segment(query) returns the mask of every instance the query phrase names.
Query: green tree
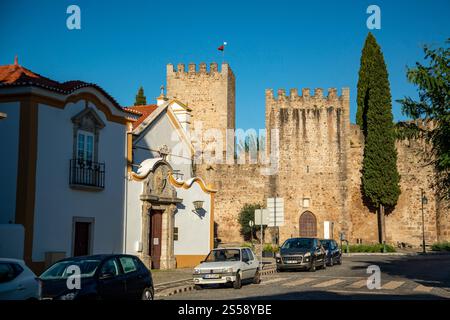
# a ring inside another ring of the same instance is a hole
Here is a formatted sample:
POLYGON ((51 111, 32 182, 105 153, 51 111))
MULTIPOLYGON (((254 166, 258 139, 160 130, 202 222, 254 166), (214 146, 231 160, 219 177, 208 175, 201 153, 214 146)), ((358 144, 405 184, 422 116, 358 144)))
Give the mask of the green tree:
MULTIPOLYGON (((251 238, 252 233, 252 229, 249 225, 249 221, 254 221, 254 218, 255 210, 261 208, 261 205, 257 204, 246 204, 241 210, 239 214, 238 221, 241 227, 240 230, 241 235, 243 236, 246 241, 250 240, 251 238)), ((256 236, 256 231, 260 229, 260 226, 255 225, 253 228, 253 237, 255 240, 256 236)))
POLYGON ((134 105, 136 106, 141 105, 145 105, 147 104, 146 100, 146 96, 144 94, 144 90, 142 86, 139 89, 137 94, 135 98, 135 102, 134 105))
POLYGON ((426 65, 417 62, 415 67, 407 69, 407 80, 418 87, 418 92, 419 98, 417 102, 409 96, 397 101, 402 104, 402 110, 404 114, 415 120, 423 120, 418 122, 413 122, 403 123, 398 126, 400 138, 422 137, 432 144, 431 153, 429 156, 430 161, 435 167, 437 173, 437 185, 441 198, 450 199, 450 37, 445 43, 444 47, 438 47, 424 46, 425 61, 426 65))
POLYGON ((369 206, 377 208, 379 241, 383 242, 385 238, 385 208, 392 208, 396 205, 400 192, 399 181, 400 177, 397 170, 397 154, 395 146, 395 131, 393 121, 390 87, 387 69, 381 49, 373 35, 369 32, 362 53, 358 85, 358 106, 357 121, 363 130, 365 139, 362 175, 362 189, 369 206))

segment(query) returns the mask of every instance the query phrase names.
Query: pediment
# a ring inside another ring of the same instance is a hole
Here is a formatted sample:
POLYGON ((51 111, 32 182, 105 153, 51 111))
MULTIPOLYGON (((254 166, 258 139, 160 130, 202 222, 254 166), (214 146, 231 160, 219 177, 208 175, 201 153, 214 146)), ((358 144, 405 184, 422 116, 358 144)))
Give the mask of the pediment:
POLYGON ((97 113, 92 108, 86 107, 80 112, 71 118, 72 122, 80 128, 86 130, 91 130, 91 131, 105 127, 105 124, 97 113))

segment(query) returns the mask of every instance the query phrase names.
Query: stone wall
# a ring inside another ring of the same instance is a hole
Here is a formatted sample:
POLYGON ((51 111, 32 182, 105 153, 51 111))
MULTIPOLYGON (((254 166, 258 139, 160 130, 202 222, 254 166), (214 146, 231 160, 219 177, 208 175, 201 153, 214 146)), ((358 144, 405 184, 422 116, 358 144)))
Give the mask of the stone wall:
MULTIPOLYGON (((438 200, 433 184, 435 176, 433 167, 429 162, 429 158, 425 158, 429 147, 423 140, 403 140, 396 143, 398 156, 397 167, 401 177, 400 181, 401 193, 397 204, 393 210, 386 215, 386 241, 395 245, 402 242, 417 247, 422 244, 422 219, 421 188, 429 202, 424 207, 425 235, 426 243, 430 244, 440 240, 450 239, 444 232, 448 225, 448 208, 444 208, 444 204, 438 200), (447 215, 447 219, 437 219, 441 211, 443 216, 447 215), (439 222, 446 226, 442 230, 438 229, 439 222), (443 207, 440 211, 439 206, 443 207)), ((350 241, 355 243, 358 238, 364 243, 374 243, 378 241, 376 211, 371 212, 364 204, 361 189, 361 172, 364 147, 362 133, 357 125, 352 125, 351 133, 350 165, 352 169, 350 183, 352 229, 350 241)))
MULTIPOLYGON (((196 175, 201 176, 219 190, 215 198, 215 220, 219 237, 224 242, 243 242, 239 232, 238 215, 244 204, 265 203, 267 198, 276 195, 285 199, 285 226, 280 228, 280 241, 300 234, 299 220, 302 213, 309 210, 317 218, 317 236, 324 237, 324 221, 334 222, 333 236, 336 240, 342 230, 353 244, 359 239, 364 243, 375 243, 378 238, 376 213, 370 211, 364 203, 361 191, 361 170, 364 144, 361 132, 357 125, 350 125, 349 112, 349 90, 345 88, 339 97, 336 89, 329 89, 326 97, 321 89, 316 89, 313 96, 307 88, 299 95, 297 89, 291 89, 288 97, 282 88, 274 95, 273 90, 266 90, 266 107, 265 111, 267 134, 266 147, 270 150, 272 129, 279 129, 279 167, 275 174, 268 176, 261 173, 262 164, 205 164, 196 165, 196 175), (309 199, 309 205, 305 206, 305 199, 309 199)), ((432 186, 435 177, 432 165, 427 165, 422 152, 428 146, 420 141, 398 141, 397 145, 398 157, 398 167, 401 177, 401 193, 397 206, 386 216, 386 236, 389 243, 403 242, 418 247, 422 240, 422 214, 420 196, 420 188, 424 190, 428 203, 424 209, 426 243, 450 239, 450 216, 448 203, 439 202, 432 186)), ((212 64, 208 73, 205 64, 200 64, 199 72, 191 63, 188 72, 184 72, 184 65, 179 65, 176 72, 171 64, 167 68, 167 95, 188 103, 192 109, 193 121, 202 120, 204 129, 213 128, 234 128, 235 114, 235 78, 228 64, 223 64, 220 73, 216 64, 212 64)))
POLYGON ((261 166, 256 164, 241 164, 227 165, 223 164, 213 165, 197 165, 195 174, 202 177, 220 191, 215 194, 215 206, 214 210, 215 222, 217 225, 217 236, 224 242, 243 242, 242 238, 240 234, 240 226, 238 222, 239 213, 245 204, 265 204, 266 195, 267 177, 260 173, 261 166))

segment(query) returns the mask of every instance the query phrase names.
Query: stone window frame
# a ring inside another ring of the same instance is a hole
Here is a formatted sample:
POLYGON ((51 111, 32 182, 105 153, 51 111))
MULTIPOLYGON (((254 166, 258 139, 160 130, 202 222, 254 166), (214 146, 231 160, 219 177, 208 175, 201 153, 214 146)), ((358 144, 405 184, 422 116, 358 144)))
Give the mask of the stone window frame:
POLYGON ((100 117, 93 108, 89 107, 87 99, 86 101, 84 109, 71 118, 73 125, 73 150, 72 159, 78 159, 78 131, 84 131, 93 134, 94 137, 93 162, 99 162, 98 158, 99 140, 100 132, 105 126, 105 124, 100 117))

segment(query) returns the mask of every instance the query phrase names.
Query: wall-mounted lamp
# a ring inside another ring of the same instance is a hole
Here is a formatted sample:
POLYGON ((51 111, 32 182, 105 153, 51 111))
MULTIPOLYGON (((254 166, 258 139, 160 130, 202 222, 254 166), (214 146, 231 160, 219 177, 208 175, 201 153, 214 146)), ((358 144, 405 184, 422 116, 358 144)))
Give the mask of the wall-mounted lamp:
POLYGON ((195 213, 198 214, 199 212, 203 207, 203 205, 204 201, 198 200, 197 201, 193 201, 194 209, 195 210, 191 210, 195 213))

